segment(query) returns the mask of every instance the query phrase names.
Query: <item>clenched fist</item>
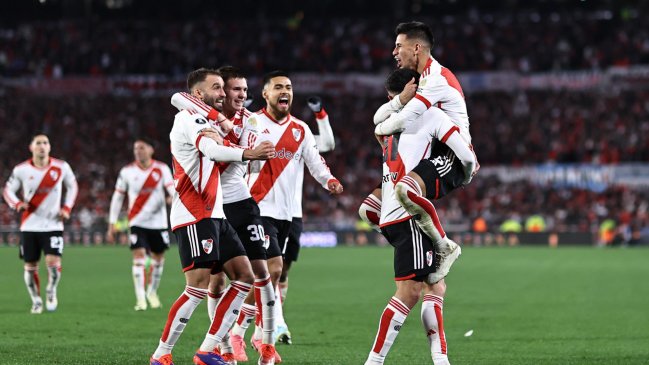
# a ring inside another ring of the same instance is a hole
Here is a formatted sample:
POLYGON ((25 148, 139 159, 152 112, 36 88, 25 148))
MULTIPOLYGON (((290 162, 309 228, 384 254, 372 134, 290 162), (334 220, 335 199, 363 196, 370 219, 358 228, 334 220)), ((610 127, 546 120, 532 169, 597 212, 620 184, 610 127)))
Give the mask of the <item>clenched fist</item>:
POLYGON ((248 150, 244 150, 243 157, 244 160, 267 160, 275 156, 275 147, 273 143, 269 141, 262 141, 258 146, 253 149, 248 150))

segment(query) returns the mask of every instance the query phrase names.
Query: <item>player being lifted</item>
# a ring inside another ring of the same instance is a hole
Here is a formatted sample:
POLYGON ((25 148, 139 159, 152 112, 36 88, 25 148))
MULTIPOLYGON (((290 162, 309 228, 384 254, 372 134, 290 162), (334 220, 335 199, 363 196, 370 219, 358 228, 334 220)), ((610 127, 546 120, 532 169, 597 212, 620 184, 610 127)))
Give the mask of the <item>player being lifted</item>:
MULTIPOLYGON (((406 93, 392 99, 386 108, 398 113, 381 113, 381 109, 375 116, 375 135, 391 135, 403 131, 428 109, 435 107, 443 111, 455 125, 459 133, 470 145, 469 122, 463 91, 457 79, 450 70, 442 66, 432 57, 431 51, 434 41, 431 29, 425 24, 418 22, 400 23, 395 30, 396 38, 393 54, 399 68, 407 68, 417 71, 421 76, 416 93, 413 99, 406 93)), ((461 253, 461 248, 436 227, 437 215, 431 201, 439 198, 445 193, 461 185, 463 177, 468 171, 461 172, 462 168, 445 149, 434 152, 431 158, 422 160, 410 173, 395 186, 395 193, 398 200, 408 213, 417 217, 416 222, 433 241, 439 258, 439 267, 436 274, 439 278, 445 277, 453 263, 461 253)))
POLYGON ((120 170, 111 201, 109 213, 109 225, 107 235, 108 242, 113 242, 116 230, 116 225, 125 195, 128 195, 128 214, 130 246, 133 257, 132 273, 135 289, 136 300, 135 311, 147 310, 147 300, 152 308, 160 308, 161 304, 157 292, 163 272, 164 260, 164 253, 169 247, 169 239, 165 190, 171 198, 174 191, 171 171, 167 165, 152 158, 154 151, 153 144, 143 138, 135 140, 133 147, 134 161, 120 170), (151 276, 148 288, 146 288, 147 276, 145 271, 147 255, 151 257, 151 276))
MULTIPOLYGON (((395 188, 420 161, 422 157, 426 158, 430 157, 432 144, 444 144, 455 154, 467 171, 472 172, 477 163, 467 141, 459 134, 456 126, 445 113, 437 108, 432 108, 426 111, 399 134, 380 138, 383 149, 383 157, 382 204, 380 212, 380 225, 382 233, 394 248, 394 267, 397 290, 395 294, 390 300, 381 317, 375 341, 365 365, 382 364, 408 314, 418 301, 422 290, 424 294, 421 317, 429 342, 433 362, 437 365, 448 364, 442 314, 443 299, 446 287, 443 277, 439 279, 436 274, 434 243, 426 234, 422 235, 420 229, 414 222, 414 217, 405 210, 397 199, 395 188)), ((402 90, 408 81, 419 76, 415 71, 407 69, 398 69, 389 76, 386 83, 389 94, 393 97, 402 90)), ((437 219, 434 223, 438 231, 445 235, 441 225, 437 219)), ((468 173, 462 183, 468 183, 473 175, 468 173)))
POLYGON ((20 228, 21 233, 20 256, 24 261, 24 278, 32 303, 31 314, 41 314, 44 306, 40 295, 39 264, 42 250, 44 252, 48 275, 48 282, 46 290, 46 309, 53 312, 58 307, 57 288, 61 278, 61 259, 64 245, 63 234, 63 220, 68 220, 78 192, 77 182, 71 168, 67 162, 50 157, 51 146, 48 137, 44 134, 35 134, 29 146, 33 158, 15 166, 4 188, 3 197, 11 208, 22 213, 20 228), (67 191, 61 205, 63 186, 67 191), (16 194, 21 190, 21 198, 16 194))
MULTIPOLYGON (((302 203, 304 172, 304 167, 298 170, 296 184, 296 195, 293 201, 293 217, 286 245, 283 256, 283 267, 278 286, 278 295, 281 305, 283 306, 288 290, 289 285, 288 276, 292 263, 297 261, 300 248, 300 238, 302 231, 303 224, 302 219, 302 203)), ((335 147, 335 141, 328 114, 322 105, 322 100, 316 96, 312 96, 307 99, 307 104, 309 108, 314 113, 318 130, 318 135, 314 135, 319 152, 327 152, 332 151, 335 147)), ((277 325, 276 330, 276 337, 279 342, 290 344, 292 343, 292 337, 284 318, 283 311, 278 311, 277 325)))
MULTIPOLYGON (((220 164, 225 216, 237 233, 243 244, 251 263, 255 278, 254 290, 246 298, 230 337, 232 343, 221 342, 219 351, 226 361, 248 361, 243 336, 249 324, 255 318, 257 308, 261 308, 261 319, 263 323, 264 331, 261 341, 260 351, 263 363, 268 363, 270 357, 275 357, 274 361, 279 363, 281 359, 274 349, 273 332, 275 326, 273 306, 277 302, 274 289, 271 283, 266 256, 265 235, 258 205, 251 197, 245 178, 248 161, 220 164)), ((248 89, 246 77, 236 67, 224 66, 217 70, 223 78, 225 97, 220 110, 226 117, 233 120, 233 129, 224 137, 227 142, 246 148, 255 148, 258 133, 257 124, 249 119, 251 113, 243 106, 247 98, 248 89)), ((194 98, 184 93, 177 93, 172 98, 172 104, 180 109, 194 110, 205 116, 213 112, 194 98)), ((212 277, 208 294, 208 305, 210 317, 213 317, 217 299, 221 297, 225 279, 212 277)), ((271 263, 282 258, 278 256, 270 259, 271 263)), ((274 262, 275 267, 282 264, 274 262)))
MULTIPOLYGON (((297 187, 296 182, 299 172, 306 165, 311 175, 326 189, 332 194, 341 194, 344 188, 331 173, 323 158, 319 155, 314 136, 306 124, 290 114, 293 97, 293 89, 291 81, 287 74, 281 71, 274 71, 264 76, 262 95, 266 102, 266 107, 249 118, 258 124, 259 139, 275 143, 276 155, 268 161, 253 162, 249 164, 250 173, 248 182, 252 196, 259 205, 265 232, 269 240, 267 253, 269 258, 282 257, 294 214, 294 203, 297 187)), ((276 286, 282 270, 282 260, 276 260, 277 266, 269 264, 273 285, 276 286)), ((258 327, 252 339, 253 346, 260 342, 261 331, 258 327)), ((275 310, 280 312, 281 306, 277 305, 275 310)))
MULTIPOLYGON (((267 159, 275 153, 272 143, 261 144, 256 149, 245 149, 221 145, 212 139, 203 137, 202 133, 213 125, 206 119, 193 111, 183 110, 176 114, 170 136, 173 161, 175 190, 171 211, 171 224, 178 241, 181 261, 187 284, 182 294, 171 307, 159 344, 150 361, 152 365, 172 365, 171 350, 182 333, 194 310, 207 295, 211 271, 217 264, 221 264, 232 280, 226 292, 217 305, 216 312, 203 342, 193 358, 194 364, 207 365, 222 365, 226 364, 214 350, 234 321, 244 299, 252 287, 254 277, 243 247, 234 230, 224 218, 220 173, 216 161, 234 162, 252 159, 267 159), (219 253, 226 250, 232 258, 226 262, 220 259, 219 253)), ((187 85, 191 95, 214 107, 224 99, 223 80, 216 70, 198 69, 188 75, 187 85)), ((227 118, 215 111, 211 117, 222 125, 227 118)))

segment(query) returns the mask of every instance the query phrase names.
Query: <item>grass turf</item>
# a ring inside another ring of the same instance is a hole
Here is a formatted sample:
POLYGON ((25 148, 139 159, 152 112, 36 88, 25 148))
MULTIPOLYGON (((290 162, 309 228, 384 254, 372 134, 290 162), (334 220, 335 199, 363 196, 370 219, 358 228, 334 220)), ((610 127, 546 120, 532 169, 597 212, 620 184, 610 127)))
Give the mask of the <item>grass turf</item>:
MULTIPOLYGON (((444 311, 450 358, 454 364, 649 364, 649 286, 647 282, 649 249, 542 248, 522 247, 518 248, 467 248, 447 280, 448 288, 444 311), (463 337, 471 328, 474 332, 471 337, 463 337)), ((0 364, 146 364, 157 343, 170 305, 181 292, 184 284, 175 248, 168 255, 160 293, 164 306, 162 310, 133 311, 134 299, 130 270, 130 251, 123 247, 67 247, 65 251, 58 312, 29 315, 30 302, 22 278, 22 264, 17 258, 17 248, 0 248, 0 364)), ((333 249, 304 249, 292 272, 285 311, 294 339, 294 346, 278 345, 285 364, 362 364, 372 344, 380 314, 395 289, 391 277, 392 249, 372 247, 354 248, 341 247, 333 249)), ((387 359, 386 364, 431 364, 417 306, 413 309, 387 359)), ((200 305, 173 352, 176 365, 189 364, 209 325, 205 305, 200 305)), ((42 291, 48 277, 41 268, 42 291)), ((248 345, 250 365, 257 359, 248 345)))

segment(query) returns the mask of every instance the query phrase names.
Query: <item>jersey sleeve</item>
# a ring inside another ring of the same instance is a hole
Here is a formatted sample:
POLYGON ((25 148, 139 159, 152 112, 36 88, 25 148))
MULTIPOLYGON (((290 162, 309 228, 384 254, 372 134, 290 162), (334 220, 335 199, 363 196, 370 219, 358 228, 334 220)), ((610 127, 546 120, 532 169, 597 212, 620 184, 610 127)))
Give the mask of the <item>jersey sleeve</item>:
POLYGON ((303 157, 306 165, 311 175, 326 189, 329 181, 336 178, 331 173, 323 157, 319 153, 316 145, 314 136, 309 129, 305 126, 305 138, 303 142, 303 157))
POLYGON ((174 94, 171 99, 171 104, 179 110, 189 110, 195 112, 208 119, 216 121, 218 116, 218 111, 205 103, 201 100, 185 92, 180 92, 174 94))
POLYGON ((243 124, 243 129, 242 134, 240 140, 241 145, 246 148, 251 149, 255 147, 258 143, 258 139, 259 131, 257 123, 255 119, 247 118, 243 124))
POLYGON ((317 146, 320 152, 327 152, 332 151, 335 147, 335 140, 332 129, 330 124, 329 117, 324 108, 319 112, 315 113, 317 126, 318 126, 318 135, 314 136, 317 146))
POLYGON ((75 203, 78 193, 78 185, 74 174, 69 164, 65 161, 63 168, 63 184, 66 189, 66 193, 64 199, 64 204, 62 209, 67 211, 69 213, 73 207, 75 203))
POLYGON ((375 112, 374 119, 374 124, 377 125, 383 122, 387 119, 394 113, 396 113, 401 110, 403 106, 400 101, 398 94, 397 96, 393 97, 390 101, 384 104, 375 112))
POLYGON ((5 201, 9 206, 10 208, 15 210, 20 202, 22 201, 18 198, 17 193, 21 187, 21 182, 17 175, 17 171, 15 167, 4 187, 3 192, 3 197, 5 201))
POLYGON ((409 124, 424 113, 430 106, 426 104, 418 98, 416 93, 416 97, 411 100, 397 113, 393 114, 383 122, 379 124, 375 127, 375 135, 390 135, 401 132, 408 127, 409 124))
POLYGON ((200 152, 213 161, 228 162, 238 162, 243 160, 243 149, 220 145, 210 138, 205 138, 200 135, 201 131, 211 127, 207 120, 203 116, 189 114, 186 110, 177 114, 175 119, 173 128, 170 137, 180 143, 193 144, 200 152))
POLYGON ((171 170, 168 165, 164 164, 161 164, 162 176, 162 181, 164 188, 170 196, 173 196, 175 190, 174 185, 173 176, 171 172, 171 170))

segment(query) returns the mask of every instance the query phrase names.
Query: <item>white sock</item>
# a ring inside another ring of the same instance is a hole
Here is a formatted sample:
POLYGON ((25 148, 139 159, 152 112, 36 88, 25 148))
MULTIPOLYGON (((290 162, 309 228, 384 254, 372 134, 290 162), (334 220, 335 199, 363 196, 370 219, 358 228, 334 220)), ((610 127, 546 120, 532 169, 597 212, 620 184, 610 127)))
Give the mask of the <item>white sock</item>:
POLYGON ((435 365, 446 365, 450 364, 448 360, 447 351, 447 345, 444 331, 442 310, 443 306, 443 298, 432 294, 426 294, 424 297, 421 310, 421 319, 430 345, 432 358, 435 365))
POLYGON ((136 298, 138 302, 145 300, 146 274, 146 261, 145 257, 140 259, 134 259, 132 267, 132 273, 134 284, 136 298))
POLYGON ((270 276, 263 279, 255 279, 255 298, 257 305, 257 311, 261 307, 262 315, 262 343, 274 345, 273 334, 275 327, 275 312, 274 307, 281 305, 276 299, 270 276))
POLYGON ((57 291, 57 287, 60 281, 61 277, 61 265, 59 264, 57 265, 49 266, 47 267, 48 271, 48 284, 46 288, 48 295, 56 296, 57 291))
POLYGON ((369 363, 377 363, 382 364, 408 315, 410 310, 405 304, 395 297, 392 297, 383 312, 380 320, 379 327, 373 346, 367 361, 369 363))
POLYGON ((151 278, 150 283, 147 290, 147 295, 152 294, 156 294, 159 287, 164 267, 164 259, 159 260, 151 259, 151 267, 150 265, 151 278))
POLYGON ((216 307, 214 318, 203 342, 200 347, 200 351, 204 351, 211 352, 221 341, 236 319, 239 313, 245 298, 251 290, 252 285, 238 281, 232 281, 221 298, 216 307))
MULTIPOLYGON (((415 221, 425 234, 429 236, 434 243, 440 242, 446 236, 434 206, 430 200, 423 196, 421 188, 417 182, 411 176, 405 176, 396 184, 407 189, 409 199, 426 211, 426 213, 431 217, 432 224, 422 226, 421 222, 418 218, 415 221)), ((405 204, 402 204, 407 211, 405 204)), ((413 214, 413 211, 408 213, 413 214)))
POLYGON ((217 294, 211 293, 213 292, 208 292, 208 296, 207 305, 208 315, 210 319, 210 322, 213 321, 216 309, 216 307, 219 301, 225 292, 225 289, 217 294))
POLYGON ((184 291, 171 307, 158 347, 153 355, 153 359, 158 359, 162 356, 171 353, 172 349, 182 333, 193 312, 207 294, 207 289, 202 289, 186 286, 184 291))
POLYGON ((42 303, 42 300, 40 296, 40 283, 38 271, 38 267, 33 267, 24 266, 24 280, 29 294, 32 300, 33 304, 42 303))
POLYGON ((257 312, 257 308, 253 305, 245 304, 245 302, 242 306, 241 311, 234 325, 232 330, 232 334, 244 338, 246 332, 250 325, 254 320, 257 312))
POLYGON ((283 303, 281 299, 281 295, 279 291, 278 287, 275 288, 275 293, 277 300, 278 303, 274 306, 275 327, 282 326, 287 326, 283 313, 283 303))

